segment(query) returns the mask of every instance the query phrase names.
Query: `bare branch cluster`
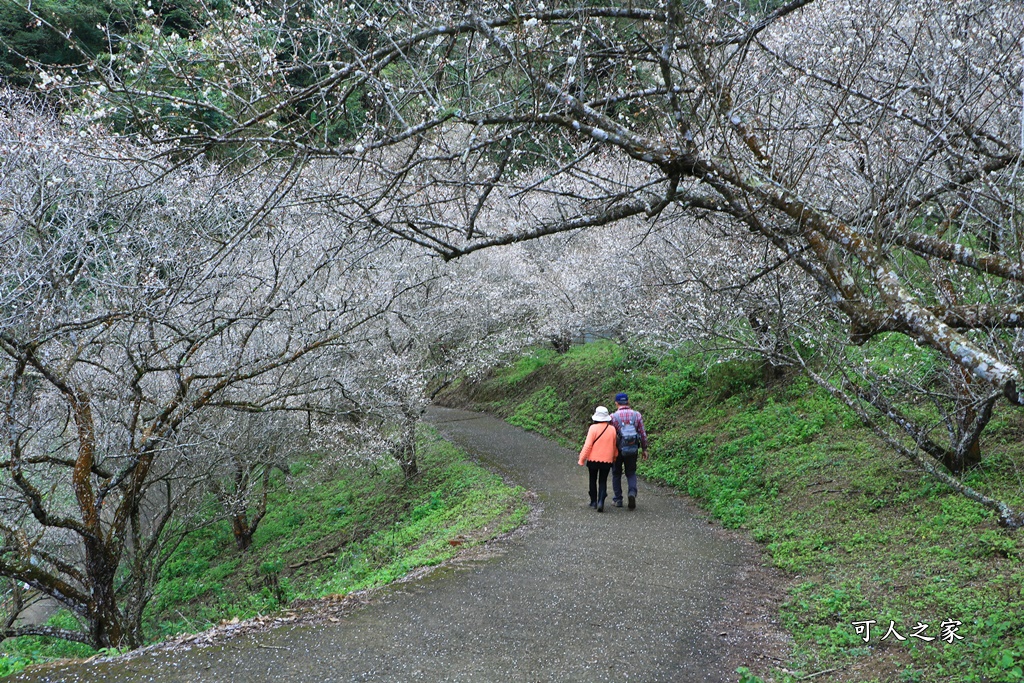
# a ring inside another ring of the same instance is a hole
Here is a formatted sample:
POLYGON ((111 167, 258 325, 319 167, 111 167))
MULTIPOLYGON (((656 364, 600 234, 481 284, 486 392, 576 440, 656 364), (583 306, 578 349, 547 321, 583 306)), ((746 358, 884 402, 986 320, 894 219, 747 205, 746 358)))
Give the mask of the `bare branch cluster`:
MULTIPOLYGON (((105 138, 97 128, 78 130, 5 101, 5 125, 0 125, 0 200, 4 207, 0 236, 0 259, 5 265, 0 283, 0 374, 4 385, 0 454, 1 572, 55 598, 81 619, 87 630, 75 637, 101 647, 141 643, 141 616, 154 580, 170 549, 188 528, 191 509, 209 481, 234 481, 218 490, 228 516, 245 515, 255 485, 286 453, 303 447, 308 413, 336 413, 339 405, 331 369, 358 339, 356 331, 386 310, 388 293, 366 286, 374 278, 361 264, 376 248, 371 240, 327 228, 299 204, 285 203, 281 183, 264 177, 231 175, 200 161, 169 170, 147 161, 144 151, 105 138)), ((254 515, 261 516, 264 503, 255 502, 254 515)))

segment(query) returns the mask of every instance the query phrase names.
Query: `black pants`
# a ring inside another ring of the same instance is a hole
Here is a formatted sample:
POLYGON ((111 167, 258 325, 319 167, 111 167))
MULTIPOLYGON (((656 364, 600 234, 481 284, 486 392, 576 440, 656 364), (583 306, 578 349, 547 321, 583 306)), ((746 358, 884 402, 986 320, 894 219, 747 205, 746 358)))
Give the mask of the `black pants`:
POLYGON ((599 503, 604 501, 607 495, 607 481, 609 472, 612 466, 611 463, 588 461, 586 462, 589 472, 589 491, 590 501, 599 503))
POLYGON ((637 477, 636 473, 637 461, 637 454, 630 456, 626 456, 620 455, 616 460, 612 471, 613 497, 614 502, 621 503, 623 499, 623 495, 621 479, 622 474, 625 473, 627 481, 628 491, 628 495, 637 496, 637 477))

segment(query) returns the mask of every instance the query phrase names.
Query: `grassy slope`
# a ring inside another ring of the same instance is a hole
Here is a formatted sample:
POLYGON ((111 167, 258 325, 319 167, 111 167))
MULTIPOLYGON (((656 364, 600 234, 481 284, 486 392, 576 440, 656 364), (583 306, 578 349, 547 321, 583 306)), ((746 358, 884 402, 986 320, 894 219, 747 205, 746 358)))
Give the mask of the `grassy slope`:
MULTIPOLYGON (((252 548, 244 554, 235 551, 229 526, 222 522, 209 526, 189 538, 169 560, 148 611, 147 634, 154 641, 177 633, 200 631, 225 619, 245 618, 278 610, 297 598, 317 598, 386 584, 417 568, 439 564, 463 548, 491 539, 523 523, 528 509, 521 489, 509 487, 496 475, 469 461, 463 452, 441 439, 433 429, 425 427, 420 438, 420 475, 407 482, 397 467, 360 466, 339 469, 324 483, 322 474, 308 476, 317 465, 316 459, 294 464, 291 478, 277 477, 270 494, 268 513, 255 534, 252 548)), ((90 656, 94 651, 84 646, 26 637, 3 643, 8 656, 0 657, 0 675, 11 674, 31 662, 58 657, 90 656)), ((65 613, 54 618, 60 622, 74 621, 65 613)))
MULTIPOLYGON (((577 446, 595 404, 611 405, 614 393, 624 389, 644 415, 652 443, 652 460, 641 469, 642 475, 669 483, 693 496, 727 526, 747 528, 765 546, 774 563, 791 574, 792 584, 781 618, 796 642, 791 663, 767 675, 782 682, 835 668, 814 681, 1018 681, 1024 679, 1024 610, 1021 536, 999 529, 990 513, 911 469, 875 441, 849 413, 802 377, 766 390, 754 365, 735 362, 705 368, 687 357, 630 358, 616 345, 605 343, 575 348, 563 356, 540 350, 482 381, 461 385, 445 401, 485 409, 570 446, 577 446), (929 625, 922 635, 936 637, 944 620, 960 620, 963 640, 926 642, 909 637, 919 621, 929 625), (864 644, 851 622, 875 619, 870 642, 864 644), (880 640, 892 620, 906 641, 880 640)), ((987 466, 971 476, 984 488, 1022 505, 1022 486, 1008 453, 1020 447, 1021 422, 996 421, 985 441, 987 466)))

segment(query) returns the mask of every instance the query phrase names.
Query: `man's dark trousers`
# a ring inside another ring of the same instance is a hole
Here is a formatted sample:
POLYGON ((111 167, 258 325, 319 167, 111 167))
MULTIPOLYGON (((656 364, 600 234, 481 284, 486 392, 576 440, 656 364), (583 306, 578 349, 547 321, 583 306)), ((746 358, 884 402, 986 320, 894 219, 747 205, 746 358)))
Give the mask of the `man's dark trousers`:
POLYGON ((624 470, 626 475, 628 490, 628 495, 635 497, 637 494, 637 482, 636 471, 638 455, 626 456, 620 455, 615 461, 612 469, 613 501, 617 504, 621 504, 623 497, 621 478, 624 470))

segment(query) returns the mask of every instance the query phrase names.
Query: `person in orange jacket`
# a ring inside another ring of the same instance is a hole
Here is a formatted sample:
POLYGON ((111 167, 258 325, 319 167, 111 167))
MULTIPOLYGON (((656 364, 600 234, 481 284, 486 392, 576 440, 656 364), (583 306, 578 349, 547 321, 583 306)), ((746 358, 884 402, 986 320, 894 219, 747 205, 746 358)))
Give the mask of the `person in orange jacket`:
POLYGON ((611 422, 611 417, 606 407, 598 405, 592 417, 592 424, 589 428, 586 439, 578 460, 579 465, 587 465, 589 472, 589 485, 590 507, 596 508, 597 512, 603 512, 605 499, 607 494, 607 480, 609 472, 617 456, 617 433, 611 422))

